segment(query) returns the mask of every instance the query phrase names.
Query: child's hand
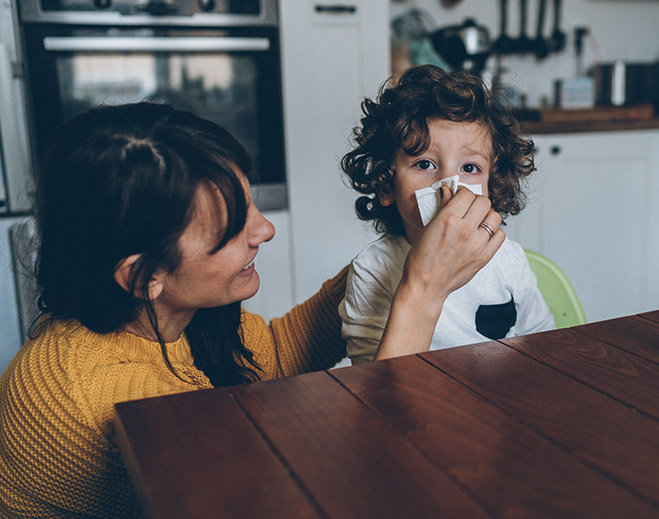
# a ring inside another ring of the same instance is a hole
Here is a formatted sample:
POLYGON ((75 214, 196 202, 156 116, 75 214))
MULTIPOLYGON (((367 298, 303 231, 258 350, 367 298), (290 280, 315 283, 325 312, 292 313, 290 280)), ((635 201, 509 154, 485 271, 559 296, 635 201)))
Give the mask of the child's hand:
POLYGON ((505 234, 500 228, 501 216, 492 209, 488 198, 476 195, 465 188, 459 188, 454 196, 448 188, 441 187, 442 202, 440 210, 424 229, 412 247, 406 260, 402 279, 395 294, 386 328, 375 359, 426 351, 430 344, 435 326, 447 296, 468 282, 493 256, 505 239, 505 234))

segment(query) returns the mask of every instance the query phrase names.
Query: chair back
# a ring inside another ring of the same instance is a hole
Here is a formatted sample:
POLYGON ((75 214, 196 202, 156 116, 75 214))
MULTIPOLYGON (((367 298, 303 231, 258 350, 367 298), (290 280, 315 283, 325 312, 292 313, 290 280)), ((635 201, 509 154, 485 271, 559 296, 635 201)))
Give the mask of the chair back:
POLYGON ((538 287, 554 318, 557 328, 563 328, 587 323, 586 317, 575 291, 568 279, 558 266, 541 254, 528 250, 524 250, 531 268, 536 276, 538 283, 538 287))

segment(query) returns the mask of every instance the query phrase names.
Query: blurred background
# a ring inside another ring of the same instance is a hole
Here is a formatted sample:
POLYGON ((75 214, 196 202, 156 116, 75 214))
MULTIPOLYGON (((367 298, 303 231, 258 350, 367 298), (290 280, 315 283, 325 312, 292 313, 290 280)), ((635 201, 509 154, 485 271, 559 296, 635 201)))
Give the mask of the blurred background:
POLYGON ((525 132, 536 144, 537 173, 528 187, 528 208, 509 221, 505 231, 527 248, 540 252, 559 264, 573 284, 590 321, 659 308, 659 238, 659 137, 657 63, 659 56, 659 0, 271 0, 0 0, 0 372, 17 352, 37 312, 34 286, 29 275, 34 254, 31 226, 33 179, 49 131, 59 122, 92 105, 142 100, 164 101, 214 119, 238 136, 255 158, 261 179, 253 185, 255 201, 277 228, 275 240, 262 246, 256 263, 262 279, 261 291, 244 305, 270 319, 313 294, 324 280, 341 270, 376 234, 353 213, 355 196, 340 174, 339 160, 351 147, 351 131, 359 120, 362 99, 375 96, 382 82, 415 64, 432 63, 448 68, 467 68, 483 75, 517 111, 525 132))

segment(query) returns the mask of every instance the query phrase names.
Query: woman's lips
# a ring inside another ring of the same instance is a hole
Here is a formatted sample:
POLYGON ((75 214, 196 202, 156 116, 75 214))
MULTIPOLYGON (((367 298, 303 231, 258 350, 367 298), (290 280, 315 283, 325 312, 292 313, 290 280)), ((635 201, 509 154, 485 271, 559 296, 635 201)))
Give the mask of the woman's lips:
POLYGON ((252 274, 255 270, 255 266, 254 265, 255 261, 253 258, 241 271, 238 275, 244 276, 248 276, 252 274))

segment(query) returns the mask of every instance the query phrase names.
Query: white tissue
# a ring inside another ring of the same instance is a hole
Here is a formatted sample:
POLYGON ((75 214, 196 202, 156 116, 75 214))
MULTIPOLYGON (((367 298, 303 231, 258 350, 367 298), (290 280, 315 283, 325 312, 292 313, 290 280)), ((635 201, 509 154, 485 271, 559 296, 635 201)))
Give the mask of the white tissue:
POLYGON ((482 195, 482 186, 479 184, 466 184, 459 181, 459 175, 455 175, 450 177, 442 179, 428 187, 415 191, 418 206, 422 221, 425 227, 438 211, 440 199, 439 194, 439 188, 444 185, 448 187, 454 195, 457 192, 458 186, 463 186, 477 195, 482 195))

